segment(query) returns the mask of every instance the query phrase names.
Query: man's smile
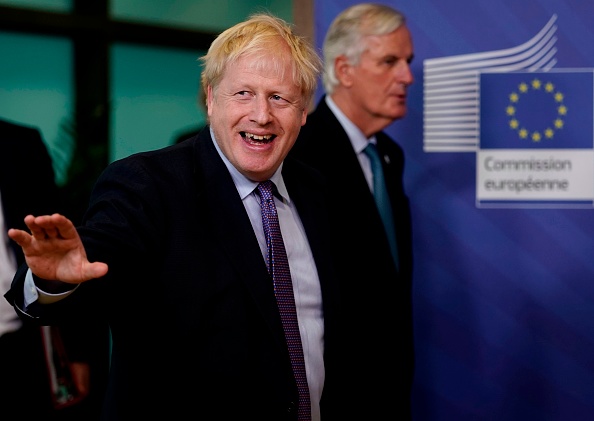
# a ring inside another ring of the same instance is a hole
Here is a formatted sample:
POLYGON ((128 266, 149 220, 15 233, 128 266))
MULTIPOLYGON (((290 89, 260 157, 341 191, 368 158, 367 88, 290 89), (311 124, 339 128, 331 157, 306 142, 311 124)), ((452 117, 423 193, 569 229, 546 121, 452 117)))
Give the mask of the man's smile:
POLYGON ((258 135, 251 133, 242 131, 240 134, 244 140, 250 143, 255 144, 267 144, 273 141, 276 137, 276 135, 258 135))

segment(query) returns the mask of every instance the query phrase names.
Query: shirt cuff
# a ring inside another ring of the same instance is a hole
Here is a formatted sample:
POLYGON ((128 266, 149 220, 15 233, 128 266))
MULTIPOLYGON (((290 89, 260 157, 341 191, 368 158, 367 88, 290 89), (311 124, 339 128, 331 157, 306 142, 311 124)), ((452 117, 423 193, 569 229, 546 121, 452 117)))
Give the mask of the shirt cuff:
POLYGON ((52 304, 65 298, 78 288, 78 284, 71 290, 61 293, 54 294, 48 293, 38 288, 35 284, 31 270, 29 269, 26 274, 24 286, 24 304, 25 310, 32 303, 37 301, 41 304, 52 304))

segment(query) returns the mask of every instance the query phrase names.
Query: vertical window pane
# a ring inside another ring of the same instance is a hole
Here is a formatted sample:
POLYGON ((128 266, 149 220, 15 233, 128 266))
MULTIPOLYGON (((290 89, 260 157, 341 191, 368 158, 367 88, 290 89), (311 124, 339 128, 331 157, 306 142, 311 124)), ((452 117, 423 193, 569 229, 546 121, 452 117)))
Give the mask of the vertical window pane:
POLYGON ((72 60, 72 46, 70 41, 56 37, 25 35, 8 32, 0 32, 0 55, 2 62, 0 69, 0 117, 19 123, 39 127, 53 159, 58 183, 64 180, 66 168, 71 155, 72 141, 69 130, 72 126, 74 112, 72 60))
POLYGON ((125 45, 114 45, 111 53, 112 73, 111 79, 112 83, 111 131, 110 142, 111 160, 122 158, 136 152, 155 149, 174 143, 178 135, 203 126, 206 120, 206 115, 202 102, 198 104, 201 66, 198 59, 205 52, 191 52, 182 50, 162 49, 125 45))

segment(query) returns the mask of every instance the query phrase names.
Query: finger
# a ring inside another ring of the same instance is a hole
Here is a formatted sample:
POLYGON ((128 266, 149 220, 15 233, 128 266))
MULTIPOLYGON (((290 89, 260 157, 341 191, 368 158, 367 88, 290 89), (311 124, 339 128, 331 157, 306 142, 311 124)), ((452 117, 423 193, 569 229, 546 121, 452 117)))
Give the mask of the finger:
POLYGON ((29 226, 29 224, 34 223, 36 217, 30 214, 24 218, 25 225, 29 226))
POLYGON ((47 215, 39 216, 30 221, 28 225, 34 237, 38 240, 52 238, 62 238, 62 231, 68 229, 65 227, 70 227, 74 229, 72 222, 67 218, 59 214, 55 214, 51 215, 47 215))
POLYGON ((58 214, 51 215, 51 220, 54 222, 57 233, 60 237, 66 239, 78 237, 78 233, 74 225, 71 220, 62 215, 58 214))
POLYGON ((23 220, 29 229, 34 238, 38 240, 42 240, 46 238, 46 232, 48 216, 40 216, 36 217, 29 215, 23 220))
POLYGON ((108 265, 104 263, 100 262, 94 262, 88 264, 85 269, 85 274, 88 279, 92 279, 99 278, 105 275, 108 271, 108 265))
POLYGON ((30 244, 32 236, 27 232, 22 230, 16 229, 9 229, 8 232, 8 236, 20 246, 25 247, 30 244))
POLYGON ((51 227, 51 226, 44 229, 45 237, 46 238, 54 238, 59 237, 59 233, 57 229, 55 227, 51 227))
POLYGON ((35 217, 31 224, 33 226, 35 225, 43 229, 54 228, 55 228, 57 222, 61 220, 56 216, 60 214, 55 214, 53 215, 44 215, 35 217))

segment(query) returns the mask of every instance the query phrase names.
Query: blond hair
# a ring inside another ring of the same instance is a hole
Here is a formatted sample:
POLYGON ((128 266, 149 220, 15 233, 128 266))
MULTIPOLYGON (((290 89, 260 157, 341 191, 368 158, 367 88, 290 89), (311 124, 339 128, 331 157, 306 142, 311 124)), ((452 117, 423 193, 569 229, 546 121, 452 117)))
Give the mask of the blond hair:
POLYGON ((248 55, 254 59, 254 65, 257 66, 259 56, 273 54, 279 57, 278 63, 282 63, 287 59, 285 55, 286 49, 279 46, 279 42, 284 42, 291 52, 292 68, 292 77, 294 82, 300 89, 303 95, 305 104, 310 99, 315 91, 322 67, 321 59, 311 44, 304 38, 296 34, 290 24, 279 18, 267 13, 259 13, 250 16, 248 20, 237 24, 221 33, 212 43, 206 55, 201 58, 204 67, 201 76, 202 89, 206 92, 209 85, 215 90, 224 74, 226 69, 241 57, 248 55))

